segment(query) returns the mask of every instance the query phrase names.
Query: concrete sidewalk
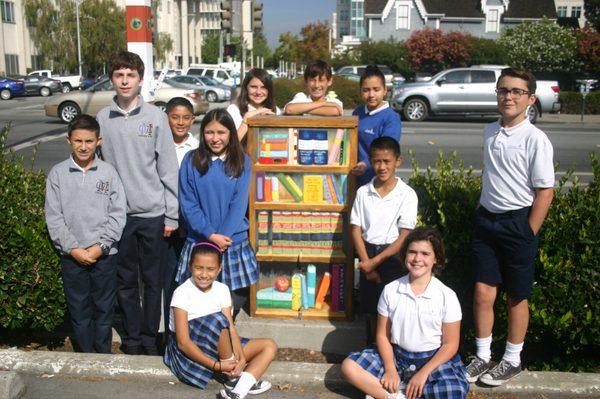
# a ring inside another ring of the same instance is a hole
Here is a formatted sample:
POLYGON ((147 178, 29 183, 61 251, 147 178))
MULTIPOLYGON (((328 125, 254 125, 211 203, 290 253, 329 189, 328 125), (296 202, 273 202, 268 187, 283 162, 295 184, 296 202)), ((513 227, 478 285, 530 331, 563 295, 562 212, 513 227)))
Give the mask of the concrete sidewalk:
MULTIPOLYGON (((162 382, 166 384, 178 381, 164 365, 161 357, 117 355, 84 354, 78 353, 38 351, 25 351, 14 349, 0 350, 0 369, 24 374, 43 375, 84 379, 142 381, 162 382)), ((586 373, 525 372, 505 385, 495 388, 481 387, 473 384, 471 388, 473 392, 489 395, 514 395, 518 397, 565 398, 587 398, 600 397, 600 374, 586 373)), ((274 386, 289 384, 296 387, 303 387, 327 391, 346 384, 340 376, 340 365, 290 362, 273 362, 264 378, 274 383, 274 386)), ((4 396, 0 395, 0 399, 14 399, 20 396, 4 396)), ((0 393, 9 391, 10 386, 5 389, 0 386, 0 393)), ((7 383, 19 383, 13 379, 7 383)), ((0 377, 0 384, 5 380, 0 377)))

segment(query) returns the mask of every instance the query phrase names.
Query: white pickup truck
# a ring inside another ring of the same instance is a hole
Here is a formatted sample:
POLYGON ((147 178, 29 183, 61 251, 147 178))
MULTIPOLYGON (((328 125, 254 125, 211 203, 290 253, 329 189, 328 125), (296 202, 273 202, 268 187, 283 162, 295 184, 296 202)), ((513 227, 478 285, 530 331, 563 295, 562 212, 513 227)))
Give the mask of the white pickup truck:
MULTIPOLYGON (((421 121, 431 116, 450 115, 479 116, 498 115, 495 91, 497 80, 504 66, 487 66, 483 65, 466 68, 456 68, 443 71, 424 82, 404 83, 394 87, 391 104, 395 110, 402 112, 405 121, 421 121)), ((560 110, 558 81, 537 80, 536 103, 528 109, 528 114, 532 123, 536 122, 538 118, 545 113, 556 112, 560 110)))
POLYGON ((42 76, 58 80, 60 80, 62 85, 62 92, 64 93, 69 92, 74 89, 79 89, 84 78, 80 75, 60 76, 53 74, 51 70, 37 70, 29 73, 28 76, 42 76))

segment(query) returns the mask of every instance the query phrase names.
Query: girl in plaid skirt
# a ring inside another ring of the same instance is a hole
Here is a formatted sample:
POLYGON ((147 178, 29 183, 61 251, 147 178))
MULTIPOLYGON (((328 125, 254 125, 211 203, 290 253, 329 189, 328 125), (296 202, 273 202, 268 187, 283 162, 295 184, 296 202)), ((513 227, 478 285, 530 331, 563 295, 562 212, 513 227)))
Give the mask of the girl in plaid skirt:
POLYGON ((405 259, 408 274, 386 285, 378 303, 378 316, 376 338, 376 346, 349 355, 342 365, 342 373, 348 381, 372 398, 382 399, 421 398, 431 399, 435 398, 458 399, 466 398, 469 388, 465 368, 457 352, 459 346, 461 311, 456 294, 433 275, 445 267, 445 253, 439 234, 434 230, 417 228, 408 235, 400 252, 401 259, 405 259))
POLYGON ((201 123, 198 149, 186 153, 180 169, 179 199, 181 212, 188 235, 180 257, 176 279, 177 284, 181 284, 190 276, 188 265, 192 245, 199 241, 208 241, 213 243, 224 251, 222 272, 218 279, 231 289, 234 302, 234 319, 241 308, 247 303, 249 286, 258 280, 258 268, 255 255, 249 243, 248 234, 249 223, 246 217, 250 179, 250 159, 241 147, 232 118, 225 109, 220 108, 209 111, 201 123))
POLYGON ((275 357, 277 346, 271 339, 251 339, 239 338, 235 329, 231 313, 231 296, 227 286, 214 280, 221 271, 222 252, 218 246, 209 242, 200 242, 193 245, 190 257, 189 271, 191 276, 175 290, 171 303, 169 326, 170 334, 163 361, 182 382, 199 387, 203 389, 216 371, 228 377, 224 387, 219 394, 219 398, 227 399, 231 398, 242 399, 249 393, 256 394, 267 391, 272 386, 268 381, 257 381, 275 357))

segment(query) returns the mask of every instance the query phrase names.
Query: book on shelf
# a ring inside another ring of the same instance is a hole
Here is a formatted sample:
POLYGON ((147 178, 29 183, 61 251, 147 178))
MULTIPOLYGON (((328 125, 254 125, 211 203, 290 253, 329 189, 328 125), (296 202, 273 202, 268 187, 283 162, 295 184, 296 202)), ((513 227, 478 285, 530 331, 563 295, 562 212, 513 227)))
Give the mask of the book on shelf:
POLYGON ((316 266, 311 264, 307 266, 307 291, 308 307, 315 307, 316 285, 316 266))
POLYGON ((264 185, 265 179, 265 173, 263 172, 257 172, 256 175, 256 202, 260 202, 264 201, 264 195, 265 189, 264 185))
POLYGON ((315 308, 321 310, 325 302, 325 298, 329 289, 331 278, 330 272, 325 272, 321 278, 318 285, 316 298, 315 303, 315 308))
POLYGON ((337 190, 335 188, 335 184, 331 175, 326 175, 326 179, 328 192, 332 204, 339 204, 339 198, 337 194, 337 190))
POLYGON ((288 175, 282 173, 278 173, 277 176, 281 185, 283 185, 294 198, 295 202, 301 202, 303 197, 302 191, 295 181, 288 175))
POLYGON ((308 309, 309 307, 308 293, 307 280, 305 275, 304 274, 300 274, 301 284, 301 296, 302 308, 304 309, 308 309))
POLYGON ((323 200, 323 176, 317 175, 304 175, 303 178, 303 201, 309 203, 321 203, 323 200))
POLYGON ((341 146, 343 141, 344 135, 344 129, 337 129, 335 137, 333 143, 329 152, 328 160, 327 164, 330 165, 341 164, 340 160, 341 150, 341 146))
POLYGON ((333 311, 340 311, 344 310, 344 279, 345 275, 344 270, 344 264, 331 264, 331 290, 330 288, 331 295, 330 297, 331 301, 331 307, 333 311))
POLYGON ((302 291, 301 284, 302 286, 300 274, 294 274, 291 281, 292 299, 291 310, 299 310, 302 306, 302 301, 301 299, 302 291))
POLYGON ((264 178, 263 186, 264 188, 264 193, 263 197, 265 202, 271 202, 273 201, 272 194, 273 193, 272 186, 272 179, 270 178, 264 178))

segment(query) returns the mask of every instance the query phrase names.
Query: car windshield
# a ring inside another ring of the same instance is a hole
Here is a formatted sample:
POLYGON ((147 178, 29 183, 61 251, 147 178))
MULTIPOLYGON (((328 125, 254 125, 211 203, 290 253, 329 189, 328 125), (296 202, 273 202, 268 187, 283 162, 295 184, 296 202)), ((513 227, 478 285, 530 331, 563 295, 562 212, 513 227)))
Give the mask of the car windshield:
POLYGON ((170 86, 177 88, 186 89, 190 89, 189 83, 183 83, 170 78, 166 78, 163 82, 170 86))
POLYGON ((105 91, 112 90, 113 88, 111 81, 108 79, 104 80, 103 80, 88 88, 87 91, 105 91))
POLYGON ((211 77, 203 76, 199 78, 206 84, 211 85, 219 85, 219 82, 212 78, 211 77))

